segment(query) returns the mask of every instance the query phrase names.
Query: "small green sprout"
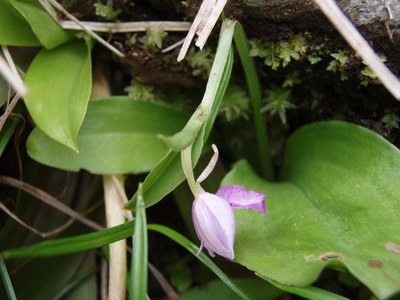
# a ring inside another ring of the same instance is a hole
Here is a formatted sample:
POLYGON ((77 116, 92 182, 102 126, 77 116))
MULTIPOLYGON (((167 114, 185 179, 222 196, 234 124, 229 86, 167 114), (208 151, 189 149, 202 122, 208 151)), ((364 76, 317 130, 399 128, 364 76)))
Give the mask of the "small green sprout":
POLYGON ((157 100, 157 97, 153 90, 154 90, 154 88, 150 86, 142 84, 132 79, 131 84, 131 85, 125 88, 124 91, 128 93, 128 97, 133 99, 134 100, 141 100, 148 101, 152 102, 157 100))
POLYGON ((190 54, 186 56, 186 60, 187 60, 189 64, 194 70, 192 74, 195 76, 200 76, 198 75, 204 74, 208 76, 211 69, 214 58, 214 56, 211 51, 211 48, 207 48, 202 51, 198 51, 190 54))
POLYGON ((350 59, 349 59, 347 51, 345 51, 339 50, 338 53, 332 53, 331 56, 335 59, 331 61, 326 69, 326 70, 334 72, 340 71, 341 79, 343 81, 348 79, 347 72, 346 72, 350 64, 350 59))
POLYGON ((264 98, 264 102, 267 104, 261 108, 261 112, 269 112, 271 116, 278 114, 283 124, 286 124, 286 110, 296 108, 296 107, 291 101, 291 90, 282 88, 273 88, 269 93, 268 97, 264 98))
POLYGON ((283 88, 288 87, 292 87, 296 84, 302 83, 301 82, 301 80, 297 77, 299 76, 299 72, 294 72, 289 74, 288 74, 285 79, 285 80, 282 85, 283 88))
POLYGON ((393 130, 391 129, 395 128, 399 129, 399 125, 398 122, 400 122, 400 120, 399 116, 395 113, 391 111, 386 111, 386 113, 381 120, 385 125, 385 129, 386 128, 389 130, 393 130))
MULTIPOLYGON (((370 67, 366 65, 362 71, 361 70, 361 74, 365 77, 364 78, 360 83, 361 85, 366 86, 372 81, 376 80, 377 79, 377 75, 374 73, 370 67)), ((386 62, 386 58, 384 56, 380 56, 380 61, 382 62, 386 62)), ((363 60, 363 64, 365 65, 365 63, 363 60)))
POLYGON ((152 52, 156 52, 157 50, 162 48, 162 42, 164 38, 169 34, 165 31, 163 26, 157 26, 155 27, 151 27, 146 29, 146 34, 142 39, 143 44, 144 42, 144 47, 148 50, 152 52))
POLYGON ((94 5, 96 9, 96 15, 103 17, 108 20, 110 20, 116 18, 122 11, 121 9, 115 10, 113 8, 113 2, 112 0, 108 0, 106 5, 99 1, 99 2, 94 4, 94 5))
POLYGON ((224 99, 219 110, 219 114, 224 116, 225 119, 229 124, 242 118, 249 121, 250 107, 250 99, 246 91, 241 87, 237 85, 229 86, 225 94, 224 99))

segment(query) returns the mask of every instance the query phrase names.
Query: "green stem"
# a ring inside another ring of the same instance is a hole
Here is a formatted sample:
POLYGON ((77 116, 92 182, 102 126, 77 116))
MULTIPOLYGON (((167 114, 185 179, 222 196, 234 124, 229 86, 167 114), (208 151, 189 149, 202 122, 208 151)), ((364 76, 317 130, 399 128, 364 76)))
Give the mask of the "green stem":
POLYGON ((264 177, 269 180, 274 180, 274 174, 272 165, 271 154, 268 137, 267 128, 265 123, 262 118, 261 112, 261 88, 254 61, 250 55, 248 41, 242 26, 238 23, 235 27, 234 36, 234 40, 241 60, 245 75, 250 97, 251 99, 257 139, 258 148, 262 171, 264 177))

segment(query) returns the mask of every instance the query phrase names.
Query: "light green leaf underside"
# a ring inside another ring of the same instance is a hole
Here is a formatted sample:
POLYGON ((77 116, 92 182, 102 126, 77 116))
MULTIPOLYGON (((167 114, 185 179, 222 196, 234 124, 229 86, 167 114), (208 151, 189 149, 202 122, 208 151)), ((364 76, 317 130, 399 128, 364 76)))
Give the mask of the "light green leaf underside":
POLYGON ((63 169, 73 171, 85 169, 95 174, 116 174, 141 173, 150 171, 167 152, 167 147, 156 135, 161 134, 172 134, 180 130, 188 119, 187 115, 168 106, 154 102, 134 101, 125 97, 109 97, 111 98, 98 99, 89 101, 88 110, 78 137, 78 145, 81 152, 78 153, 52 140, 37 128, 33 131, 27 142, 28 154, 34 159, 44 164, 63 169))
POLYGON ((91 79, 91 53, 84 41, 80 40, 65 44, 51 50, 42 49, 34 59, 28 70, 25 81, 28 90, 28 94, 24 99, 30 114, 38 127, 50 137, 56 141, 75 150, 79 150, 76 141, 78 132, 86 112, 88 100, 90 96, 92 80, 91 79))
POLYGON ((33 32, 31 28, 21 16, 17 16, 18 12, 11 7, 9 3, 3 0, 4 1, 0 1, 0 44, 10 46, 37 46, 41 45, 39 41, 33 32))
POLYGON ((28 23, 42 45, 48 49, 51 49, 60 45, 72 39, 74 36, 73 32, 65 30, 49 15, 41 5, 38 0, 6 0, 25 18, 28 23))
POLYGON ((237 234, 235 246, 235 261, 264 276, 286 285, 305 286, 316 280, 322 269, 329 264, 339 267, 345 265, 353 275, 365 284, 380 298, 386 298, 400 290, 400 258, 399 254, 400 236, 397 231, 400 226, 400 189, 400 151, 376 134, 358 126, 341 122, 327 122, 309 125, 296 132, 289 140, 282 170, 282 182, 270 183, 258 178, 245 161, 239 161, 223 181, 223 185, 240 184, 248 188, 261 191, 267 195, 267 204, 268 217, 254 211, 242 210, 234 211, 237 222, 237 234))

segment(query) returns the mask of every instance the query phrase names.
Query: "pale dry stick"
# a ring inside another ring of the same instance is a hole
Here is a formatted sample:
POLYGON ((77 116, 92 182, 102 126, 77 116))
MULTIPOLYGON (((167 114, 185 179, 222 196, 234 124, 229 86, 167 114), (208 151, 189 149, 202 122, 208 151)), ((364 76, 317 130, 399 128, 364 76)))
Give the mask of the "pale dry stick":
POLYGON ((14 109, 18 101, 21 97, 22 96, 18 93, 16 93, 13 98, 10 102, 10 104, 8 105, 6 110, 2 116, 1 115, 0 122, 0 132, 1 132, 7 119, 14 109))
POLYGON ((358 52, 361 57, 376 75, 389 92, 398 100, 400 100, 400 82, 397 78, 380 60, 379 56, 374 51, 368 43, 362 36, 356 28, 337 5, 334 0, 314 0, 315 2, 353 49, 358 52))
POLYGON ((84 25, 76 18, 72 15, 62 6, 56 1, 54 0, 39 0, 42 5, 55 20, 60 24, 59 20, 53 15, 53 13, 46 8, 48 3, 49 2, 60 11, 68 18, 74 22, 85 32, 94 39, 96 40, 108 49, 120 57, 125 57, 125 55, 106 41, 98 35, 84 25))
MULTIPOLYGON (((124 188, 122 184, 121 185, 122 180, 119 180, 116 176, 112 176, 112 181, 116 190, 118 193, 121 207, 123 208, 128 202, 129 201, 124 190, 124 188)), ((130 220, 134 220, 133 219, 132 211, 123 209, 124 214, 126 219, 130 220)))
POLYGON ((166 299, 173 300, 179 300, 179 296, 164 276, 155 266, 150 263, 148 265, 149 269, 166 294, 166 299))
MULTIPOLYGON (((126 248, 127 250, 126 240, 124 239, 110 244, 109 247, 110 251, 109 260, 109 271, 108 294, 108 300, 124 300, 126 296, 127 256, 126 248)), ((114 180, 118 180, 122 186, 124 177, 120 176, 114 179, 115 175, 103 175, 103 184, 105 199, 105 206, 107 225, 108 228, 123 224, 125 221, 123 210, 122 200, 115 184, 114 185, 114 180)))
POLYGON ((195 45, 199 47, 202 50, 204 46, 216 23, 221 13, 227 2, 227 0, 218 0, 217 2, 213 3, 210 14, 208 14, 206 21, 200 32, 197 33, 199 37, 195 45))
POLYGON ((12 69, 8 64, 6 60, 0 54, 0 73, 5 79, 12 87, 15 91, 21 95, 25 96, 27 94, 27 90, 23 82, 19 76, 14 73, 12 69))
MULTIPOLYGON (((143 32, 150 28, 162 27, 166 31, 175 31, 173 32, 189 31, 191 23, 189 22, 159 21, 137 22, 123 22, 119 23, 103 22, 90 22, 80 21, 80 23, 89 29, 95 32, 121 33, 136 32, 143 32)), ((79 25, 72 21, 61 21, 60 24, 65 29, 76 30, 80 30, 81 28, 79 25)))
POLYGON ((185 39, 183 39, 171 45, 166 48, 162 49, 162 51, 160 52, 164 53, 168 52, 180 46, 184 43, 185 39))
MULTIPOLYGON (((26 223, 22 220, 5 206, 1 201, 0 203, 0 207, 4 212, 21 225, 29 230, 42 237, 43 238, 49 237, 57 234, 63 231, 75 222, 76 220, 72 218, 70 219, 62 225, 57 228, 47 232, 42 232, 31 226, 26 223)), ((82 213, 82 215, 85 215, 91 212, 98 205, 95 205, 95 206, 82 213)))
POLYGON ((202 23, 205 17, 205 14, 209 5, 216 0, 204 0, 201 5, 198 12, 186 37, 177 59, 178 62, 184 59, 192 41, 199 27, 202 23))
POLYGON ((97 230, 103 229, 103 226, 102 226, 87 218, 86 218, 52 196, 44 191, 35 187, 34 186, 24 182, 11 177, 5 176, 0 176, 0 184, 4 184, 18 188, 30 194, 39 199, 43 202, 53 207, 67 215, 77 220, 91 228, 97 230))

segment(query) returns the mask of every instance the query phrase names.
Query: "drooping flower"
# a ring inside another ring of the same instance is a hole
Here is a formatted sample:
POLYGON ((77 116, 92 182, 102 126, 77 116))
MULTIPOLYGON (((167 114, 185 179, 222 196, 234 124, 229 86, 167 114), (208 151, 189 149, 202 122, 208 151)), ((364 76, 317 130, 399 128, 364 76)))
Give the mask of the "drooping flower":
POLYGON ((211 256, 215 256, 214 252, 222 256, 232 259, 234 258, 234 254, 233 247, 235 235, 235 223, 233 211, 228 202, 221 198, 211 193, 205 192, 196 197, 192 207, 192 216, 196 233, 201 242, 199 253, 200 253, 204 246, 211 256))
POLYGON ((201 242, 201 244, 198 255, 205 247, 211 256, 215 256, 215 253, 230 259, 234 259, 234 252, 233 248, 235 236, 235 222, 233 209, 246 209, 259 210, 266 215, 265 202, 266 196, 260 192, 252 190, 247 190, 243 187, 239 185, 233 185, 221 187, 215 195, 204 191, 199 184, 208 177, 216 163, 218 155, 218 151, 215 145, 212 146, 215 153, 210 162, 198 179, 194 182, 191 161, 190 151, 183 153, 182 165, 190 187, 195 197, 192 208, 192 216, 196 233, 201 242))

